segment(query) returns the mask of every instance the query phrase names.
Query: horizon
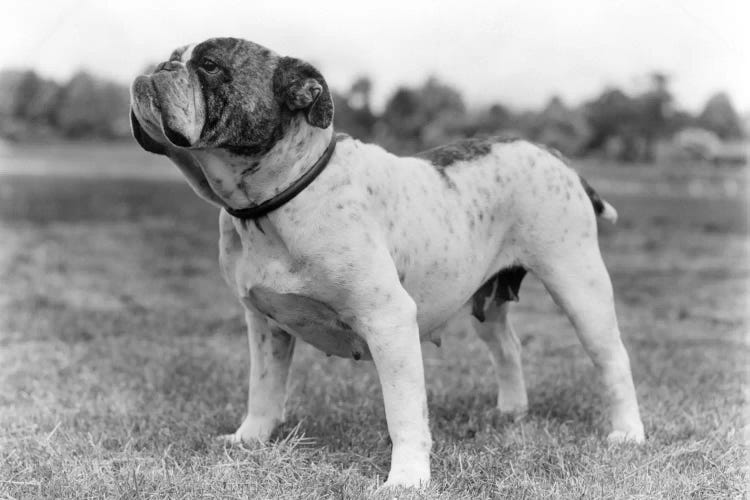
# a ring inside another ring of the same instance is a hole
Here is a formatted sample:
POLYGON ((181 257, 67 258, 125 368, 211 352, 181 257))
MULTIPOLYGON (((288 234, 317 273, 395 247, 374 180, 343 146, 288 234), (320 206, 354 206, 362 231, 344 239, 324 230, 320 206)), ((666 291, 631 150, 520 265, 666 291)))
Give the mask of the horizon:
POLYGON ((313 5, 289 1, 253 7, 226 1, 213 2, 218 7, 197 17, 199 2, 153 5, 143 1, 96 3, 91 0, 71 0, 47 4, 43 12, 31 14, 33 7, 18 1, 11 2, 10 15, 0 21, 0 41, 14 49, 0 54, 0 69, 32 69, 44 77, 64 82, 80 69, 127 85, 147 64, 165 59, 174 47, 208 38, 213 34, 249 38, 281 54, 303 58, 320 68, 332 88, 343 93, 357 76, 367 75, 373 83, 373 107, 380 110, 399 85, 416 87, 432 76, 460 91, 469 110, 499 102, 515 112, 542 108, 555 95, 570 107, 577 107, 612 86, 633 95, 646 87, 649 73, 656 71, 667 73, 676 107, 697 113, 716 92, 726 92, 740 115, 750 114, 750 75, 744 55, 750 45, 750 34, 742 28, 741 14, 750 10, 739 2, 725 2, 710 7, 698 1, 614 2, 578 1, 576 6, 512 1, 474 3, 470 11, 457 2, 440 2, 438 9, 428 1, 348 8, 337 2, 324 2, 313 5), (623 33, 642 41, 646 50, 619 36, 623 33), (165 17, 174 28, 163 30, 165 17), (104 37, 109 43, 90 42, 104 37), (224 12, 237 13, 228 18, 224 12))

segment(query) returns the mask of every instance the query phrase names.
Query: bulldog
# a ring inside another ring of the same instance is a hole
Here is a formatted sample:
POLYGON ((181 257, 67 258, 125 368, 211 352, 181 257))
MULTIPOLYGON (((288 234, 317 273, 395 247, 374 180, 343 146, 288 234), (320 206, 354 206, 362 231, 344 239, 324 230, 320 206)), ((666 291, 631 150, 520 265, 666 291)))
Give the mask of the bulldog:
POLYGON ((521 415, 528 409, 520 346, 507 312, 527 271, 538 277, 572 322, 603 383, 609 402, 610 442, 642 442, 644 436, 627 353, 620 338, 611 283, 598 246, 596 216, 614 220, 617 214, 557 154, 525 140, 469 139, 408 157, 398 157, 376 146, 333 132, 333 101, 326 80, 312 65, 242 39, 216 38, 175 50, 152 74, 137 77, 131 86, 131 119, 133 136, 146 151, 167 156, 177 165, 199 197, 220 208, 220 271, 244 309, 250 346, 249 403, 246 417, 235 433, 226 437, 231 442, 266 440, 284 417, 288 373, 297 338, 328 354, 374 361, 382 388, 388 430, 392 444, 391 466, 385 486, 420 486, 429 482, 431 439, 420 341, 440 342, 441 334, 470 326, 486 344, 497 373, 499 411, 521 415))

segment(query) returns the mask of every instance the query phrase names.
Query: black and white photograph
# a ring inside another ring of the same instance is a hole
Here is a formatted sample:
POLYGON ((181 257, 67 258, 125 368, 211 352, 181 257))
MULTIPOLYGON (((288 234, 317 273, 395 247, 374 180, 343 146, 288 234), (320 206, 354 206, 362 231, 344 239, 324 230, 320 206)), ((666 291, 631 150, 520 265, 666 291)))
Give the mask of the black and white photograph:
POLYGON ((750 492, 750 6, 740 0, 591 0, 277 1, 5 0, 0 9, 0 499, 745 499, 750 492))

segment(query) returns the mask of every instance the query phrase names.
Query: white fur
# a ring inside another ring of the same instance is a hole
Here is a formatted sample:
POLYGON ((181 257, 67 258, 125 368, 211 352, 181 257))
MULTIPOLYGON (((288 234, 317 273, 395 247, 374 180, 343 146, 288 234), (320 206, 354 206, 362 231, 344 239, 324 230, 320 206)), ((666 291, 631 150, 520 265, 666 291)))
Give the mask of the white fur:
MULTIPOLYGON (((277 366, 263 380, 251 368, 249 414, 231 440, 267 439, 273 423, 281 421, 288 360, 273 358, 261 338, 270 343, 269 329, 276 327, 330 351, 332 337, 315 333, 335 319, 349 326, 368 346, 380 377, 393 449, 388 485, 420 486, 429 480, 430 433, 428 423, 420 340, 433 340, 468 318, 472 293, 502 268, 520 264, 541 279, 573 322, 581 340, 598 369, 612 403, 610 414, 613 441, 643 441, 643 433, 627 355, 620 339, 609 278, 599 252, 594 210, 575 173, 545 150, 523 141, 494 144, 490 154, 451 166, 444 177, 424 159, 396 157, 377 146, 346 140, 340 142, 326 171, 292 201, 254 223, 233 218, 223 210, 220 217, 220 258, 223 275, 247 310, 253 363, 277 366)), ((499 376, 498 409, 521 415, 528 405, 521 367, 520 346, 509 322, 506 305, 490 307, 484 324, 472 319, 479 336, 486 341, 499 376)), ((332 131, 309 128, 296 132, 311 135, 305 157, 296 157, 285 139, 263 164, 277 171, 242 183, 248 190, 238 193, 215 193, 228 205, 240 201, 262 202, 319 157, 332 131)), ((206 176, 238 171, 215 157, 199 159, 206 176)), ((358 344, 341 339, 342 353, 358 344)), ((609 216, 614 208, 606 204, 609 216)))
POLYGON ((192 56, 193 51, 197 44, 190 44, 192 45, 188 45, 181 55, 180 59, 182 63, 187 63, 190 59, 192 56))
MULTIPOLYGON (((506 267, 521 266, 539 278, 573 323, 602 380, 610 403, 611 442, 642 441, 644 437, 627 353, 620 339, 610 280, 599 251, 594 209, 576 173, 547 151, 524 141, 493 144, 489 151, 439 170, 424 159, 396 157, 379 147, 348 139, 339 142, 328 166, 315 181, 285 205, 253 222, 235 219, 223 209, 219 218, 221 273, 245 308, 251 361, 247 417, 228 441, 267 440, 284 415, 287 379, 296 337, 328 353, 365 359, 372 357, 380 379, 389 433, 393 444, 391 468, 386 486, 420 486, 429 482, 431 445, 420 340, 439 342, 442 335, 470 325, 486 343, 498 376, 498 409, 518 416, 528 409, 521 364, 521 347, 508 318, 508 305, 484 300, 484 323, 470 317, 473 294, 489 279, 506 267)), ((218 207, 240 209, 265 202, 294 182, 320 157, 331 139, 332 128, 320 129, 309 124, 300 112, 285 129, 285 135, 267 153, 254 158, 237 155, 198 141, 205 116, 197 76, 179 65, 170 80, 161 80, 160 108, 150 79, 164 79, 166 73, 137 78, 133 86, 133 111, 145 131, 181 169, 194 191, 218 207), (192 146, 184 149, 170 144, 164 135, 161 115, 166 106, 192 146)), ((607 202, 602 216, 614 222, 617 213, 607 202)), ((192 47, 182 53, 182 62, 189 60, 192 47)))
POLYGON ((616 224, 618 218, 618 214, 615 208, 610 204, 603 200, 604 210, 600 216, 606 220, 607 220, 613 224, 616 224))

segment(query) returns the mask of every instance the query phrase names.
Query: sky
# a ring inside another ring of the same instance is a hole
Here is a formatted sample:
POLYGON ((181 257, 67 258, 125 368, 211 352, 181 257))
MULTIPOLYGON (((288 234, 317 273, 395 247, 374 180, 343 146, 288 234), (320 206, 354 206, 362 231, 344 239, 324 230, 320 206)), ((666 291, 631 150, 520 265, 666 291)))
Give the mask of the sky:
POLYGON ((176 2, 138 0, 118 1, 94 0, 0 0, 0 67, 32 67, 45 76, 64 80, 81 68, 127 83, 149 63, 164 60, 175 47, 217 36, 233 36, 249 39, 282 54, 302 58, 317 66, 334 89, 346 90, 356 76, 366 74, 373 80, 373 104, 380 108, 398 84, 419 85, 430 74, 460 89, 470 107, 500 102, 517 110, 540 107, 553 95, 560 95, 567 104, 576 105, 596 95, 609 84, 634 92, 648 85, 647 73, 657 70, 668 73, 678 106, 698 112, 712 93, 726 90, 739 111, 750 112, 750 3, 746 0, 448 0, 304 1, 275 0, 269 1, 183 0, 176 2))

